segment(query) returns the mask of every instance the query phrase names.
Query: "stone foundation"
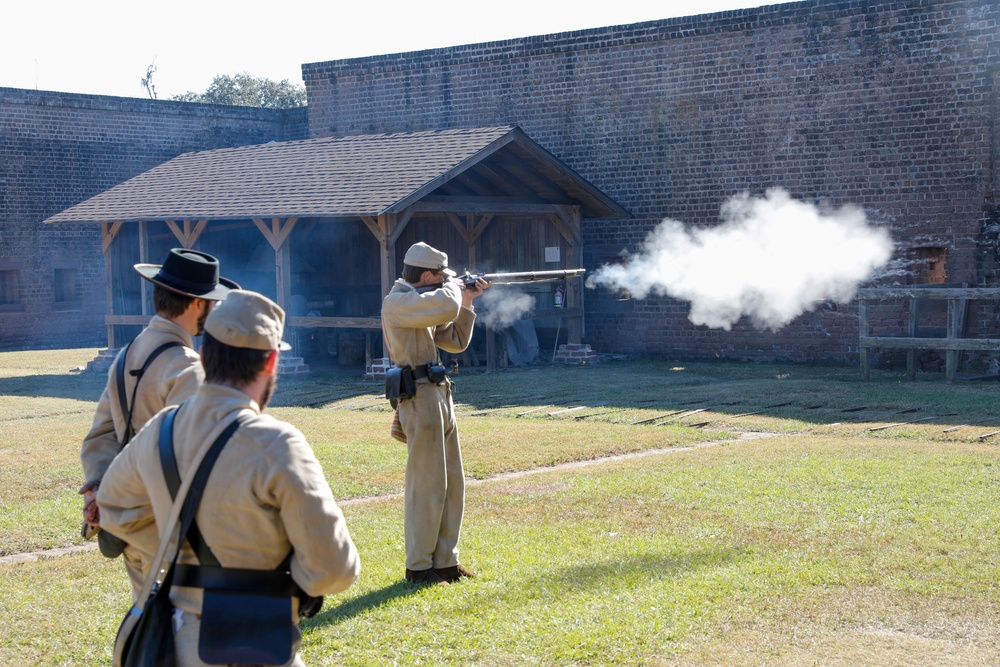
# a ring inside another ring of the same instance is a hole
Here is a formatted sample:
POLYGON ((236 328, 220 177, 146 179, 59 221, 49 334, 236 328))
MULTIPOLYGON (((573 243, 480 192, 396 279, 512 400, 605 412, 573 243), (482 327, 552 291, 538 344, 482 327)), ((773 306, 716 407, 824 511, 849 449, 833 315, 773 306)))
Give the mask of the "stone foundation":
POLYGON ((281 355, 279 358, 279 377, 285 377, 300 376, 308 374, 310 370, 308 365, 304 361, 303 357, 281 355))
POLYGON ((106 374, 115 360, 121 348, 107 348, 99 351, 97 356, 87 364, 86 371, 91 371, 106 374))
POLYGON ((375 380, 384 380, 386 372, 393 364, 389 358, 373 358, 371 364, 367 369, 363 377, 364 379, 375 380))
POLYGON ((598 359, 597 355, 591 349, 590 345, 586 344, 565 344, 560 345, 554 357, 554 363, 581 365, 596 363, 598 359))

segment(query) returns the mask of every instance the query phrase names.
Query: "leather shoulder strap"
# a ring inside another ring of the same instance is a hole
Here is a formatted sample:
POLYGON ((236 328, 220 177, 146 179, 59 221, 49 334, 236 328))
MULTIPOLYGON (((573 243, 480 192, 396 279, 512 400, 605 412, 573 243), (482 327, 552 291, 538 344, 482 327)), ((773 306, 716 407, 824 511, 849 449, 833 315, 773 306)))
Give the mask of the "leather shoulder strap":
MULTIPOLYGON (((170 411, 161 422, 159 436, 159 455, 164 478, 172 499, 176 500, 177 493, 181 485, 181 481, 174 451, 173 440, 173 429, 174 419, 180 408, 178 407, 170 411)), ((202 565, 219 566, 219 562, 205 542, 192 516, 190 527, 187 531, 187 538, 202 565)), ((210 469, 225 445, 238 428, 252 417, 244 413, 231 422, 215 441, 203 461, 202 466, 208 465, 210 469)), ((193 485, 188 497, 197 492, 199 500, 204 489, 193 485)), ((206 481, 208 473, 204 474, 206 481)), ((197 474, 201 474, 200 467, 197 474)))
POLYGON ((158 346, 145 361, 140 369, 129 371, 130 375, 137 379, 133 388, 130 402, 126 400, 124 384, 125 376, 125 360, 128 349, 132 342, 131 340, 123 354, 119 356, 116 372, 117 378, 118 392, 122 413, 125 417, 125 430, 121 445, 123 448, 134 436, 135 432, 132 422, 132 418, 138 386, 142 376, 157 357, 168 349, 184 345, 179 341, 171 341, 158 346))

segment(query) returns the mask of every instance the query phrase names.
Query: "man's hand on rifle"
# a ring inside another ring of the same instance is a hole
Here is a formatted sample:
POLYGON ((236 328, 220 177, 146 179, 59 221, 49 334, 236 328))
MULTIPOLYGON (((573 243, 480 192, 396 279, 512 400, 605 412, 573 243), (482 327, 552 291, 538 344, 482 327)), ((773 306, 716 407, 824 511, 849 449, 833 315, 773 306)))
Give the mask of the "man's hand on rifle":
POLYGON ((88 482, 77 492, 84 496, 84 503, 83 514, 84 520, 87 525, 95 528, 99 526, 100 520, 99 513, 99 509, 96 502, 96 495, 99 484, 96 482, 88 482))
POLYGON ((466 307, 472 307, 472 301, 483 294, 484 290, 490 286, 489 282, 481 278, 476 280, 475 285, 467 286, 462 290, 462 305, 466 307))

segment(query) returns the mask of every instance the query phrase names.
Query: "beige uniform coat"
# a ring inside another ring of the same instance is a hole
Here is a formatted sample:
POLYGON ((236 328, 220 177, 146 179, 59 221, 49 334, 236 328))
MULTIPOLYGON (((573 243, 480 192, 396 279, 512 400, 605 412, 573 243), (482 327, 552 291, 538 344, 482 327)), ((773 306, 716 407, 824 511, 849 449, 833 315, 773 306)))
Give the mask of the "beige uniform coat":
MULTIPOLYGON (((450 380, 436 386, 425 378, 417 381, 417 396, 399 402, 399 419, 407 439, 408 455, 405 479, 404 514, 404 535, 406 551, 406 568, 415 571, 458 565, 458 545, 464 509, 465 480, 456 421, 454 414, 450 380)), ((461 289, 456 283, 447 283, 440 288, 421 293, 404 280, 398 280, 384 300, 382 311, 383 329, 396 365, 416 367, 436 361, 438 356, 437 348, 456 353, 465 350, 471 341, 475 319, 474 310, 462 306, 461 289)))
MULTIPOLYGON (((203 381, 204 373, 192 336, 180 325, 157 315, 129 346, 126 361, 125 387, 127 400, 132 402, 132 392, 138 380, 127 371, 140 369, 155 349, 167 342, 180 342, 181 346, 170 348, 160 354, 142 376, 135 398, 132 417, 133 431, 138 432, 146 422, 166 406, 178 404, 194 394, 203 381)), ((119 399, 116 372, 118 358, 109 370, 107 384, 101 396, 90 431, 85 438, 81 450, 81 461, 85 479, 89 482, 101 482, 105 472, 121 448, 120 444, 125 432, 127 415, 123 413, 119 399)), ((133 598, 140 591, 146 568, 144 564, 155 550, 144 553, 129 545, 122 556, 133 591, 133 598)), ((156 540, 155 531, 151 531, 149 538, 156 540)))
MULTIPOLYGON (((359 556, 318 461, 302 433, 290 425, 260 412, 258 404, 238 389, 208 383, 182 404, 174 421, 174 450, 181 479, 194 473, 190 465, 198 449, 211 442, 241 413, 250 412, 252 420, 238 429, 222 451, 211 473, 195 518, 204 540, 223 567, 271 570, 277 567, 294 547, 291 569, 293 580, 311 596, 334 594, 348 588, 360 574, 359 556)), ((158 452, 160 422, 165 412, 152 419, 113 462, 104 476, 97 498, 103 527, 151 554, 158 547, 158 538, 150 539, 149 527, 167 521, 173 504, 163 475, 158 452)), ((200 613, 202 589, 175 586, 170 593, 175 606, 193 614, 200 613)), ((199 564, 186 542, 178 562, 199 564)))
MULTIPOLYGON (((133 409, 132 422, 134 431, 138 432, 145 423, 167 405, 176 405, 195 393, 204 379, 204 372, 191 335, 178 324, 157 315, 129 346, 125 371, 140 369, 152 352, 166 342, 180 342, 183 346, 171 348, 163 352, 146 371, 139 384, 133 409)), ((83 441, 81 457, 85 480, 89 482, 99 482, 113 459, 119 452, 121 439, 125 431, 125 418, 119 402, 116 373, 117 359, 109 371, 107 385, 101 396, 91 429, 83 441)), ((126 371, 126 397, 130 401, 136 379, 126 371)))

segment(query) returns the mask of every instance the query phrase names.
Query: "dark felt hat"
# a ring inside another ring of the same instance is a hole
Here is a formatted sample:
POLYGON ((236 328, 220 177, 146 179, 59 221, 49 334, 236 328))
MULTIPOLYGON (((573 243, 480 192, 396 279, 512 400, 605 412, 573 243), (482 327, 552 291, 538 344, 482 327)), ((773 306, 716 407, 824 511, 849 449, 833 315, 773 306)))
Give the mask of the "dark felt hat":
POLYGON ((173 248, 162 265, 137 264, 133 267, 144 278, 156 284, 178 293, 193 297, 214 300, 224 300, 231 289, 240 289, 238 283, 219 276, 219 262, 214 256, 198 251, 181 248, 173 248))

